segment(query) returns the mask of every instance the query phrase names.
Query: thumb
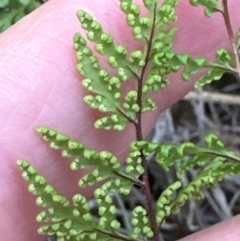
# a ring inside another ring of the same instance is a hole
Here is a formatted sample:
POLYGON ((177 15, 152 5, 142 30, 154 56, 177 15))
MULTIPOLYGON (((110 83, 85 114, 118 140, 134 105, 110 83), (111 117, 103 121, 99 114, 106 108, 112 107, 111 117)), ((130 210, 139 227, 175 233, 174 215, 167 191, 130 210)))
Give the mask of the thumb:
POLYGON ((239 241, 240 233, 239 225, 240 219, 240 215, 237 215, 229 220, 222 222, 204 230, 197 233, 191 235, 185 238, 178 240, 181 241, 239 241))

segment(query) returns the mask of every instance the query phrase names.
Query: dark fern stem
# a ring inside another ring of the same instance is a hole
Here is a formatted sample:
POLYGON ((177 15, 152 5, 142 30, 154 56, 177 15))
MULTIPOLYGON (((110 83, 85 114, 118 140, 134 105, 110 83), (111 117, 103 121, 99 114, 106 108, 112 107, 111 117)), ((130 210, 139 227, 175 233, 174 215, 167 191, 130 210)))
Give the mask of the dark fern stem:
POLYGON ((229 11, 228 6, 228 2, 227 0, 223 0, 223 12, 222 12, 225 23, 227 30, 229 38, 232 48, 235 60, 236 68, 236 73, 235 73, 238 79, 240 79, 240 60, 237 47, 237 39, 234 34, 233 31, 231 23, 229 11))
MULTIPOLYGON (((157 7, 156 2, 154 8, 153 22, 150 36, 148 44, 146 57, 145 60, 145 64, 142 69, 140 77, 138 83, 138 96, 137 103, 140 107, 138 112, 137 114, 137 118, 136 133, 137 141, 139 141, 143 140, 142 127, 142 90, 143 86, 144 78, 148 64, 150 60, 150 55, 154 33, 155 28, 156 16, 156 11, 157 7)), ((149 218, 154 235, 153 238, 154 241, 159 241, 159 233, 158 226, 156 221, 155 208, 153 199, 150 186, 149 179, 148 168, 148 164, 146 158, 141 149, 141 154, 142 164, 144 171, 142 178, 144 192, 146 196, 148 208, 148 212, 149 218)))

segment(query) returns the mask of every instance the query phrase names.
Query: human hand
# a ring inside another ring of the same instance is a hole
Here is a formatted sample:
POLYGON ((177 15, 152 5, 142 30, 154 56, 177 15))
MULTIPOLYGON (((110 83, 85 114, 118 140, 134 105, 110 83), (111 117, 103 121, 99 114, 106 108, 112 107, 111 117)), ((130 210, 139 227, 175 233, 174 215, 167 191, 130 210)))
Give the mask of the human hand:
MULTIPOLYGON (((136 49, 136 42, 132 40, 131 31, 127 26, 121 12, 118 8, 118 0, 87 1, 81 0, 51 0, 0 35, 0 64, 2 68, 0 75, 0 149, 2 165, 0 172, 0 235, 2 240, 11 241, 24 241, 28 240, 43 241, 43 237, 37 234, 36 230, 39 225, 34 219, 39 210, 35 204, 35 199, 27 190, 27 183, 21 178, 21 173, 16 165, 16 160, 20 158, 26 158, 62 193, 70 197, 77 192, 82 192, 89 197, 92 190, 79 190, 77 183, 80 173, 69 171, 69 161, 61 158, 60 154, 50 149, 35 133, 36 127, 44 125, 54 128, 74 138, 82 141, 88 146, 99 150, 108 149, 123 159, 127 151, 127 145, 134 136, 134 130, 130 126, 123 133, 107 132, 94 129, 93 124, 98 114, 86 107, 82 100, 85 93, 80 84, 81 78, 75 71, 76 62, 73 47, 73 34, 81 29, 75 14, 81 8, 91 12, 95 18, 102 23, 104 29, 112 34, 130 49, 136 49), (114 145, 111 139, 116 139, 119 145, 114 145)), ((215 49, 220 46, 229 46, 228 39, 221 17, 217 14, 212 19, 206 19, 203 15, 202 8, 194 8, 189 6, 188 1, 182 2, 179 7, 179 18, 178 25, 180 29, 175 41, 175 49, 180 52, 189 52, 195 56, 201 55, 206 57, 213 58, 215 49)), ((159 107, 159 113, 184 96, 193 87, 193 82, 185 83, 175 74, 172 83, 156 97, 159 107)), ((228 240, 233 241, 239 234, 236 223, 240 217, 236 217, 235 220, 206 232, 195 238, 190 237, 184 240, 207 240, 204 235, 214 235, 221 234, 215 241, 228 240), (227 235, 231 232, 232 236, 230 240, 227 235)), ((158 113, 145 115, 144 134, 149 132, 155 123, 158 113)), ((239 27, 240 19, 236 5, 240 6, 239 0, 232 0, 231 14, 234 18, 235 27, 239 27)))

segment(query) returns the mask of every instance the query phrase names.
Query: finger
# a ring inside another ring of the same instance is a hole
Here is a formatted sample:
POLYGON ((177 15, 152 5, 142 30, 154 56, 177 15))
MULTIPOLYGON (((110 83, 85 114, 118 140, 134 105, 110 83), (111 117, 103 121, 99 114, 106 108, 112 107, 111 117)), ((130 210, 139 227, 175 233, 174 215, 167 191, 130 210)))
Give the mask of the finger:
POLYGON ((182 239, 178 240, 181 241, 238 241, 240 236, 239 221, 240 223, 240 215, 238 215, 233 218, 229 220, 225 221, 199 232, 182 239))

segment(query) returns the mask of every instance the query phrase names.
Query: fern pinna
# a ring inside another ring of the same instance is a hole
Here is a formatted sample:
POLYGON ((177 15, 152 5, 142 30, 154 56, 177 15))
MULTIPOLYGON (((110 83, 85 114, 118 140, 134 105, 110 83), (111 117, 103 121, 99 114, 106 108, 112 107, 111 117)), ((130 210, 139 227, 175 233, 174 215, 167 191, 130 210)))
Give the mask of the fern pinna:
POLYGON ((14 24, 26 15, 28 14, 37 8, 43 3, 46 2, 43 0, 1 0, 0 3, 0 33, 1 33, 14 24))
MULTIPOLYGON (((88 94, 83 98, 87 105, 102 112, 102 117, 95 121, 95 128, 120 131, 130 124, 136 131, 136 141, 129 144, 130 151, 123 167, 117 156, 108 151, 98 152, 71 138, 50 128, 40 127, 36 130, 46 141, 50 142, 50 147, 54 149, 61 149, 64 157, 72 159, 70 167, 73 171, 90 167, 90 172, 79 179, 79 186, 86 188, 101 181, 105 182, 93 193, 98 206, 98 217, 94 216, 90 211, 88 200, 81 194, 74 195, 71 201, 59 193, 47 181, 27 160, 17 160, 25 180, 29 181, 29 191, 37 196, 36 203, 44 209, 37 215, 37 222, 47 222, 38 229, 40 234, 57 235, 58 241, 71 240, 124 240, 129 241, 150 240, 159 241, 159 229, 166 217, 173 213, 179 212, 181 206, 189 199, 203 198, 204 194, 202 188, 216 185, 226 174, 237 175, 240 171, 240 158, 233 153, 225 149, 223 143, 212 133, 205 138, 207 147, 199 147, 189 142, 178 145, 153 143, 143 139, 142 128, 142 116, 144 112, 156 110, 157 105, 151 97, 151 93, 156 92, 165 87, 170 81, 167 75, 172 72, 182 71, 182 77, 185 81, 204 67, 209 71, 196 82, 196 87, 202 86, 220 78, 225 71, 238 72, 230 63, 237 60, 224 49, 216 50, 216 62, 211 62, 202 57, 194 58, 185 53, 175 53, 172 48, 174 35, 178 29, 171 24, 178 18, 175 12, 178 0, 166 0, 160 5, 158 0, 143 0, 144 5, 148 10, 148 16, 141 16, 139 7, 130 0, 119 0, 120 7, 126 16, 126 22, 132 29, 133 37, 144 44, 144 48, 129 52, 124 45, 116 43, 111 35, 103 30, 102 26, 87 12, 80 10, 77 15, 82 27, 86 32, 86 37, 77 32, 74 37, 74 46, 78 62, 77 70, 83 77, 82 86, 88 90, 88 94), (176 164, 180 167, 177 172, 178 180, 165 189, 155 204, 151 194, 148 176, 148 165, 147 158, 154 152, 158 164, 167 170, 176 164), (116 216, 117 208, 114 201, 114 197, 119 194, 128 195, 134 184, 142 188, 146 198, 147 208, 136 206, 132 211, 131 219, 128 223, 128 230, 124 229, 116 216), (109 65, 117 71, 115 75, 110 74, 108 70, 102 68, 97 57, 89 46, 88 41, 93 42, 98 53, 107 57, 109 65), (191 168, 196 166, 201 167, 199 174, 192 182, 185 186, 181 183, 181 176, 191 168), (121 89, 122 84, 134 79, 136 88, 130 89, 123 97, 121 89)), ((191 5, 205 5, 205 13, 208 17, 215 12, 220 12, 225 16, 225 9, 218 6, 216 1, 209 1, 191 0, 191 5)))

